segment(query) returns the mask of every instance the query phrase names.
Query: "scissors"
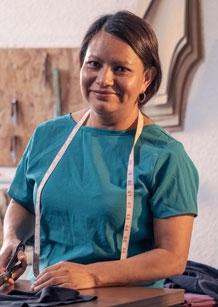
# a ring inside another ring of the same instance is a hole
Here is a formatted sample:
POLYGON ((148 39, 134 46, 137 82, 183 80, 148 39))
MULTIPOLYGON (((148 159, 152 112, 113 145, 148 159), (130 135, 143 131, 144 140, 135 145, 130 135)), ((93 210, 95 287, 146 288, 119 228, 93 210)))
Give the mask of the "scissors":
POLYGON ((25 251, 25 246, 21 241, 17 246, 15 251, 6 268, 6 271, 1 274, 0 275, 0 286, 1 286, 8 281, 9 278, 11 278, 13 272, 14 272, 19 268, 21 267, 21 263, 18 260, 18 252, 21 250, 25 251))

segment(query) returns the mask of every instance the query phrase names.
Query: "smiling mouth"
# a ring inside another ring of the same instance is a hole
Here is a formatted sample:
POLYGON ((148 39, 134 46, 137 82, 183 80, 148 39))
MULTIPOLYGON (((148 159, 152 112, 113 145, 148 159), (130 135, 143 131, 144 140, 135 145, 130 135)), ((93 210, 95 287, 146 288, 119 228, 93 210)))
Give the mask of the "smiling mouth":
POLYGON ((116 94, 118 93, 109 91, 101 90, 89 90, 92 92, 97 95, 118 95, 116 94))
POLYGON ((115 96, 120 96, 115 92, 103 90, 90 90, 91 94, 92 93, 97 97, 95 98, 101 99, 105 99, 115 96))

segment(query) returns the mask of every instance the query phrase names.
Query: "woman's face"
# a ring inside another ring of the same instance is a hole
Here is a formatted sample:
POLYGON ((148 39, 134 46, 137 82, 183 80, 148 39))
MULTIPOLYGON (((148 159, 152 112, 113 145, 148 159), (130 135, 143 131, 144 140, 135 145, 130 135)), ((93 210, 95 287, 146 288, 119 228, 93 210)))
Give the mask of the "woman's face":
POLYGON ((82 93, 84 97, 89 103, 91 107, 97 112, 132 112, 134 108, 138 110, 137 98, 139 94, 145 91, 151 80, 149 74, 144 71, 144 67, 142 61, 129 45, 115 36, 114 36, 102 30, 91 39, 88 47, 80 74, 80 81, 82 93))

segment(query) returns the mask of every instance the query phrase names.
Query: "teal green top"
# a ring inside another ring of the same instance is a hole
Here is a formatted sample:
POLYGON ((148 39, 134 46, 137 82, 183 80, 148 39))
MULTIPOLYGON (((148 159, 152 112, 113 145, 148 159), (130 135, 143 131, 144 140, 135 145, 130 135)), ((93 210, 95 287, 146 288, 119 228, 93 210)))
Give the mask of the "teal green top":
MULTIPOLYGON (((128 160, 134 139, 135 130, 118 130, 114 131, 82 126, 79 130, 59 163, 45 185, 41 197, 41 246, 40 269, 61 261, 69 261, 86 264, 95 262, 120 259, 122 239, 126 208, 126 177, 128 160)), ((135 157, 134 178, 135 188, 134 211, 128 255, 130 257, 152 249, 154 245, 153 222, 153 217, 162 218, 183 214, 192 214, 197 215, 197 202, 198 174, 194 165, 184 150, 183 145, 170 136, 160 127, 156 124, 143 127, 142 133, 135 146, 135 157)), ((34 212, 37 189, 43 176, 61 147, 76 124, 71 115, 67 114, 41 124, 37 127, 32 136, 17 169, 15 177, 8 191, 10 196, 19 203, 34 212)))

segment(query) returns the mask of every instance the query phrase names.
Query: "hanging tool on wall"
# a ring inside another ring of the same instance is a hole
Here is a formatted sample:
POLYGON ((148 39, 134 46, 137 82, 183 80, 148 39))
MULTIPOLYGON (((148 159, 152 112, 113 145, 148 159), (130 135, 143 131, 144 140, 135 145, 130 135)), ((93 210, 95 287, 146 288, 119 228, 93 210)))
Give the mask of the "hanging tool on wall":
POLYGON ((47 51, 44 55, 44 57, 42 69, 42 76, 44 84, 45 85, 47 84, 48 78, 48 57, 49 59, 47 51))
MULTIPOLYGON (((11 111, 10 118, 11 124, 14 131, 17 127, 18 111, 18 100, 15 98, 14 97, 11 101, 11 111)), ((17 145, 17 136, 15 134, 15 130, 12 136, 11 135, 10 146, 10 155, 12 162, 14 162, 15 163, 17 159, 16 153, 17 145)))
POLYGON ((12 99, 11 104, 11 124, 14 126, 18 125, 17 124, 17 115, 18 107, 18 103, 17 99, 13 98, 15 99, 12 99))
POLYGON ((16 135, 12 135, 11 137, 10 148, 10 156, 12 161, 15 162, 16 162, 17 158, 16 152, 17 146, 17 137, 16 135))
POLYGON ((58 68, 54 68, 52 72, 53 78, 53 86, 55 98, 55 116, 60 116, 61 114, 61 94, 60 77, 60 72, 58 68))

